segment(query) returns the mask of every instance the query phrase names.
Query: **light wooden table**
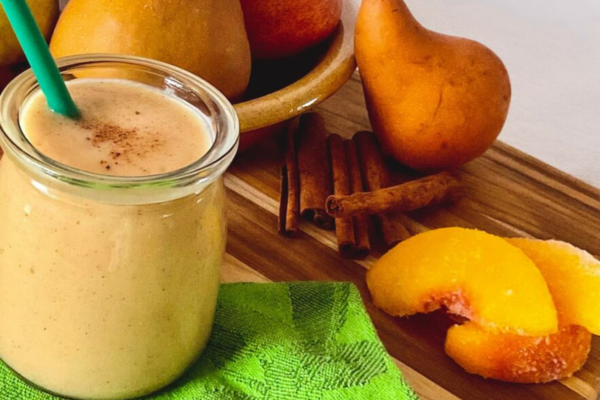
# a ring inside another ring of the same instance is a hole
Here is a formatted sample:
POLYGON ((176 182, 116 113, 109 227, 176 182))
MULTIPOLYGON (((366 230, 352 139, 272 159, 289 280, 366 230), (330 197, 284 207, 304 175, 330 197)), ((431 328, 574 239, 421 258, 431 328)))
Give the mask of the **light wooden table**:
MULTIPOLYGON (((388 351, 413 387, 424 400, 596 400, 600 386, 600 339, 594 336, 592 352, 585 367, 571 378, 558 382, 542 385, 522 385, 502 383, 467 374, 445 355, 443 348, 445 333, 451 322, 442 314, 419 316, 408 319, 392 318, 374 307, 364 282, 365 272, 378 254, 358 263, 338 257, 336 240, 332 232, 319 230, 307 222, 302 225, 299 237, 294 239, 283 238, 277 234, 279 170, 282 164, 282 153, 275 141, 264 143, 237 158, 227 174, 229 234, 226 263, 223 274, 224 281, 274 281, 319 280, 351 281, 359 288, 366 306, 388 351)), ((439 208, 410 214, 410 229, 414 232, 445 226, 475 227, 503 236, 528 236, 566 240, 598 256, 600 239, 600 191, 502 143, 498 143, 482 157, 463 167, 459 172, 467 187, 467 197, 451 208, 439 208)), ((330 130, 347 137, 357 131, 369 127, 359 80, 356 75, 346 86, 317 109, 325 116, 330 130)))

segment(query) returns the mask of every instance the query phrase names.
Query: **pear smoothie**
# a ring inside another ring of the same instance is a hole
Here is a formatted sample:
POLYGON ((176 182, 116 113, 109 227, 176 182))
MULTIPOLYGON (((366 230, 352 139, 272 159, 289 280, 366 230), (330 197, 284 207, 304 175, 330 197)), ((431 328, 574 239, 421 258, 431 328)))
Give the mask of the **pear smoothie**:
POLYGON ((0 358, 26 380, 52 393, 79 399, 119 399, 136 397, 158 390, 176 379, 198 358, 211 333, 225 245, 224 189, 221 176, 237 147, 237 136, 229 142, 227 157, 213 152, 220 150, 215 130, 216 122, 192 105, 165 90, 130 81, 110 78, 79 78, 66 83, 82 117, 74 121, 49 111, 44 95, 36 89, 21 103, 17 119, 24 142, 20 143, 6 133, 8 124, 3 121, 2 145, 5 151, 0 166, 0 358), (202 161, 211 155, 220 164, 218 172, 202 161))

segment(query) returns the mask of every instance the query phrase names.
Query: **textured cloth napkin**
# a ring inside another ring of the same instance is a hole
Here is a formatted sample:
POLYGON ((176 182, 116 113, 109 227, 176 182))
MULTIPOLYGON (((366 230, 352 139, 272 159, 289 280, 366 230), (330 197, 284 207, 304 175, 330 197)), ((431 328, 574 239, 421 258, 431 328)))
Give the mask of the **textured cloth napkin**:
MULTIPOLYGON (((246 283, 226 284, 221 287, 213 332, 207 347, 199 361, 180 379, 163 391, 144 398, 155 400, 349 400, 359 399, 388 400, 418 400, 416 396, 406 383, 384 349, 363 306, 357 289, 352 284, 342 283, 308 282, 304 283, 246 283)), ((52 400, 58 398, 41 392, 22 382, 5 365, 0 363, 0 400, 52 400)))

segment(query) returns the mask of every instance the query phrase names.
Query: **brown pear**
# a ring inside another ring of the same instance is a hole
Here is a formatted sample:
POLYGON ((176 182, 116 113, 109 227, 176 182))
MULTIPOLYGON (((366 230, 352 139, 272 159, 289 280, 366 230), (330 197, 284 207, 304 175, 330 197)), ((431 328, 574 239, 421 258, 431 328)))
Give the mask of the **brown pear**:
POLYGON ((251 64, 249 43, 245 32, 243 16, 239 0, 70 0, 60 18, 53 35, 50 46, 55 57, 86 53, 119 53, 139 56, 159 60, 187 70, 203 78, 215 86, 230 99, 239 99, 248 85, 251 64))
MULTIPOLYGON (((0 68, 11 66, 21 61, 26 60, 24 54, 5 13, 2 4, 0 4, 0 68)), ((27 3, 33 15, 40 30, 46 39, 50 38, 51 34, 59 15, 59 5, 57 0, 27 0, 27 3)), ((0 71, 0 76, 4 73, 0 71)))
POLYGON ((440 34, 424 28, 413 16, 403 0, 363 0, 358 16, 355 40, 355 53, 365 91, 365 96, 372 126, 384 149, 399 161, 415 169, 429 171, 457 167, 481 155, 492 145, 502 128, 507 116, 511 95, 510 83, 507 71, 500 58, 488 48, 472 40, 440 34))

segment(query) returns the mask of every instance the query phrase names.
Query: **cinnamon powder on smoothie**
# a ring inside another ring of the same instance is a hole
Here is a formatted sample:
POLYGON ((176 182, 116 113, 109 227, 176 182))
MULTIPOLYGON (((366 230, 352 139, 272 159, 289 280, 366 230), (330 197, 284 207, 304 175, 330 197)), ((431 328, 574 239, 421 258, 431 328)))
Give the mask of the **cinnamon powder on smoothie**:
POLYGON ((116 79, 78 79, 68 83, 69 90, 83 117, 76 121, 52 112, 47 106, 43 93, 37 92, 29 98, 25 107, 29 111, 19 121, 32 145, 42 154, 68 166, 90 172, 115 176, 144 176, 168 173, 185 167, 200 159, 211 147, 210 127, 199 110, 180 101, 175 97, 156 88, 116 79))
MULTIPOLYGON (((111 148, 109 154, 115 165, 119 165, 119 159, 123 162, 132 162, 132 155, 139 157, 144 157, 151 153, 155 153, 166 142, 156 133, 147 133, 141 134, 137 128, 128 129, 118 126, 101 122, 79 121, 76 124, 86 131, 90 131, 91 135, 86 137, 86 140, 90 141, 94 147, 99 148, 103 145, 109 145, 111 148)), ((110 170, 112 166, 107 160, 100 160, 100 165, 103 165, 106 170, 110 170)), ((139 116, 139 111, 135 113, 139 116)))

